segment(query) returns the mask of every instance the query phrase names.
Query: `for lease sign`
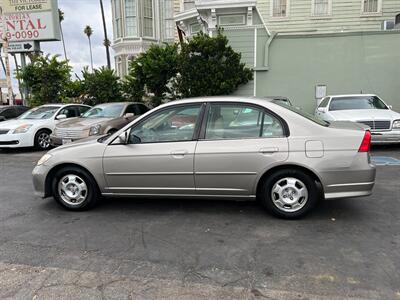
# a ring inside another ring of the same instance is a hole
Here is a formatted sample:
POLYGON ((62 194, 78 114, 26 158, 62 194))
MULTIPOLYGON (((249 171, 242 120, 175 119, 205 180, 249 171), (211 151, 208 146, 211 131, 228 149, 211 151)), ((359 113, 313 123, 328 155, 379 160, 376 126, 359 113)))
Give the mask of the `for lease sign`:
POLYGON ((6 37, 10 42, 31 41, 43 41, 60 40, 60 32, 58 10, 57 0, 0 0, 2 11, 0 15, 0 37, 6 37))
POLYGON ((2 0, 2 3, 3 13, 9 14, 7 13, 26 12, 31 12, 40 11, 51 10, 52 8, 52 0, 2 0))
POLYGON ((0 36, 5 35, 9 41, 40 40, 52 40, 56 38, 56 32, 54 32, 53 21, 53 16, 51 12, 41 12, 39 13, 27 13, 9 14, 0 16, 0 36))

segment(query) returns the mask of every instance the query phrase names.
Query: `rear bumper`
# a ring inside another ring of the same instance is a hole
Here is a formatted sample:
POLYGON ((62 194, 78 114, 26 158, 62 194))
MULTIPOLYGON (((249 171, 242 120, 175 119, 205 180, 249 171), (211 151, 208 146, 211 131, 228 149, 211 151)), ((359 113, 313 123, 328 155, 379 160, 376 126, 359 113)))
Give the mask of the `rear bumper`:
POLYGON ((343 198, 348 198, 368 196, 372 194, 372 191, 375 183, 373 182, 367 182, 363 183, 340 184, 328 186, 330 191, 331 192, 325 193, 325 199, 327 200, 343 198))
POLYGON ((325 170, 321 172, 325 197, 325 199, 332 199, 356 197, 368 196, 372 194, 373 189, 375 182, 376 172, 376 168, 374 164, 370 163, 370 158, 368 153, 358 153, 349 166, 334 170, 325 170))
POLYGON ((400 130, 391 130, 393 131, 375 132, 371 132, 372 136, 371 144, 385 144, 396 143, 400 143, 400 130))

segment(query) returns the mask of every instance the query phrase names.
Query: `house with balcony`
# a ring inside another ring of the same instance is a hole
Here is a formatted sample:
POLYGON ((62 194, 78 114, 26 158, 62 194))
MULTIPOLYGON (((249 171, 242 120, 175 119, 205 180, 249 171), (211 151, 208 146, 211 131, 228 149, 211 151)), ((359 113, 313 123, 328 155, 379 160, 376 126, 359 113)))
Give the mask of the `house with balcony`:
POLYGON ((112 47, 114 51, 115 67, 117 73, 121 78, 127 74, 129 62, 139 54, 147 50, 152 43, 173 42, 176 38, 176 28, 174 16, 180 9, 180 4, 179 0, 111 0, 112 8, 113 30, 113 36, 112 47))
POLYGON ((289 96, 294 103, 312 113, 319 100, 324 94, 373 93, 378 94, 400 111, 400 86, 397 81, 400 76, 400 0, 181 0, 180 6, 181 10, 175 16, 176 23, 188 39, 200 31, 206 32, 211 35, 216 34, 217 28, 223 28, 225 35, 229 38, 231 46, 242 54, 242 60, 254 70, 254 80, 236 92, 240 95, 266 96, 271 95, 289 96))

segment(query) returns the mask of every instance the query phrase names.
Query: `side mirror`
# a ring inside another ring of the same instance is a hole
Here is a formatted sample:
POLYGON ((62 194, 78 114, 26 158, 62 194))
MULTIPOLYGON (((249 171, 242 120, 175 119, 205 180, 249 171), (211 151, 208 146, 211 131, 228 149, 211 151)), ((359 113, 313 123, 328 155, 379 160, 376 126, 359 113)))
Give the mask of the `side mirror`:
POLYGON ((118 140, 119 144, 121 144, 126 145, 128 142, 128 131, 124 131, 123 133, 119 135, 118 140))
POLYGON ((63 114, 61 114, 57 116, 56 119, 58 120, 62 120, 67 119, 67 115, 63 114))
POLYGON ((393 106, 392 105, 388 105, 389 109, 392 110, 393 108, 393 106))
POLYGON ((319 107, 316 109, 320 112, 326 113, 325 112, 327 111, 326 107, 319 107))
POLYGON ((126 113, 124 116, 124 118, 128 119, 134 117, 134 114, 132 113, 126 113))

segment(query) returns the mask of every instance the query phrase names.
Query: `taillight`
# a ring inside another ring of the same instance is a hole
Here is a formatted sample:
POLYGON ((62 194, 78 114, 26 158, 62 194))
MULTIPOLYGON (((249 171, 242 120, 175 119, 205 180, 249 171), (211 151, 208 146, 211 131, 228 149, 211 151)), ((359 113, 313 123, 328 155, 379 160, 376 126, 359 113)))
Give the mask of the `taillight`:
POLYGON ((358 152, 368 152, 370 151, 371 139, 371 133, 368 129, 367 131, 365 131, 364 137, 359 148, 358 152))

